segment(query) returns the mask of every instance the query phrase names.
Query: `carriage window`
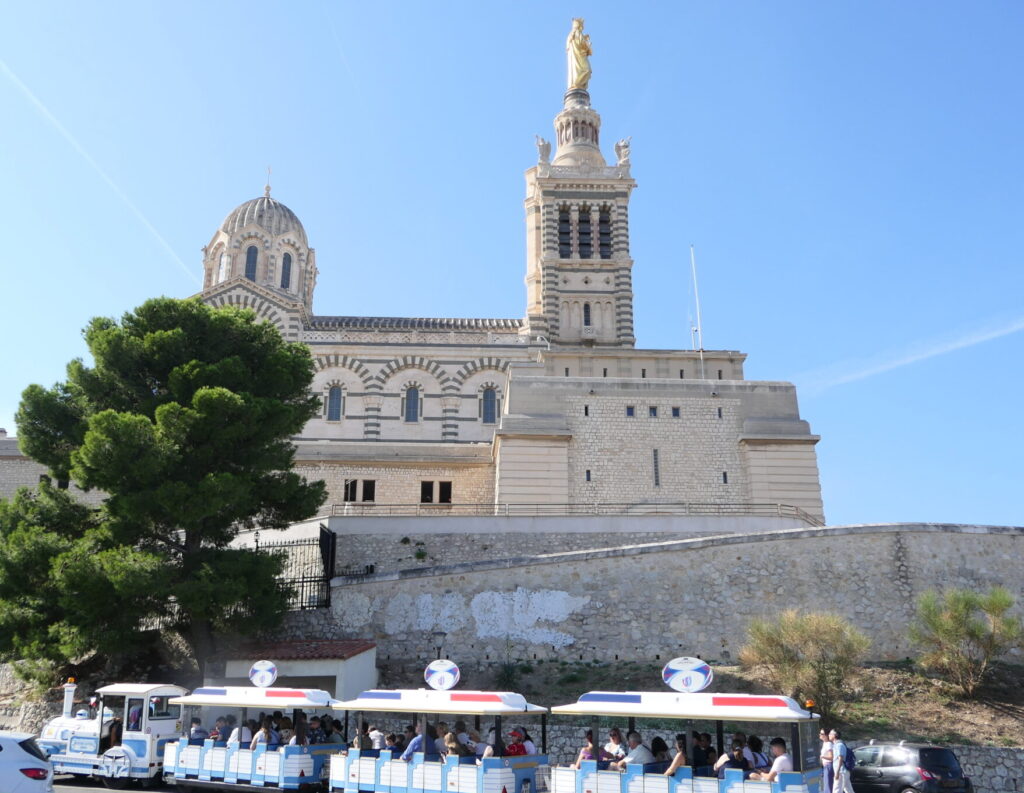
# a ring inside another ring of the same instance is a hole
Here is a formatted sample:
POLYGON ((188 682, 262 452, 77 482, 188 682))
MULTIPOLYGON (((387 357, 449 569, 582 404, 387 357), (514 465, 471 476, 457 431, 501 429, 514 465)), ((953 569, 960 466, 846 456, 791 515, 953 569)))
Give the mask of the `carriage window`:
POLYGON ((141 698, 137 699, 133 698, 128 700, 128 704, 125 725, 125 729, 129 731, 140 731, 142 728, 143 712, 143 701, 141 698))
POLYGON ((150 720, 171 719, 180 719, 181 705, 169 705, 170 696, 154 696, 149 698, 149 716, 150 720))

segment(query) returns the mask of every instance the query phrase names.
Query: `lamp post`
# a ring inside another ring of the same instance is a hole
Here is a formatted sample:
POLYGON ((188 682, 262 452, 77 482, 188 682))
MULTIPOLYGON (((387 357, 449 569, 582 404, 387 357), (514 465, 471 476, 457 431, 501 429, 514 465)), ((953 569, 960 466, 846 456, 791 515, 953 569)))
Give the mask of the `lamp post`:
POLYGON ((441 630, 432 632, 432 635, 436 652, 436 659, 441 660, 441 654, 447 634, 445 631, 439 631, 441 630))

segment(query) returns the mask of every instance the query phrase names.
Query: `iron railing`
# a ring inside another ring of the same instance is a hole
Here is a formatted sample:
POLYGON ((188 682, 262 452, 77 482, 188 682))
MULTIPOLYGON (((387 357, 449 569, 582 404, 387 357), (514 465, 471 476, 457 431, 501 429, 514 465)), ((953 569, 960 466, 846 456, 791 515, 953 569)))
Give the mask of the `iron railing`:
POLYGON ((415 517, 436 516, 470 517, 483 516, 518 517, 631 515, 665 515, 783 517, 796 518, 811 526, 823 526, 823 521, 798 507, 780 503, 717 503, 709 502, 641 503, 512 504, 508 503, 487 504, 475 503, 389 504, 370 502, 349 502, 330 505, 328 514, 333 517, 415 517))
POLYGON ((288 606, 293 612, 330 607, 330 581, 335 575, 336 535, 321 523, 319 536, 294 540, 260 543, 257 532, 254 541, 256 551, 280 555, 285 560, 280 580, 290 586, 293 592, 288 606))

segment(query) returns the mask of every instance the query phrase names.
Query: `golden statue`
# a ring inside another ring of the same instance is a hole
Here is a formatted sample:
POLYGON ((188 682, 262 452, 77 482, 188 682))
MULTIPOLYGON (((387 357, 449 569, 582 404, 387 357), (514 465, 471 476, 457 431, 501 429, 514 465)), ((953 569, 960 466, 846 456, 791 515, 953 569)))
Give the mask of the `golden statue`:
POLYGON ((592 73, 589 61, 589 57, 592 53, 589 35, 583 33, 584 22, 583 18, 574 18, 571 31, 567 39, 566 44, 568 63, 568 90, 579 89, 586 90, 592 73))

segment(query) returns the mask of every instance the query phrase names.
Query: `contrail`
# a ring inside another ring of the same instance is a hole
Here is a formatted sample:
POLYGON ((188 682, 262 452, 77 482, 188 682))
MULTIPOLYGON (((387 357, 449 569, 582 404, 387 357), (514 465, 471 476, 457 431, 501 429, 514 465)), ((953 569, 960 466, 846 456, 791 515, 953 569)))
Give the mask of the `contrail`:
POLYGON ((46 120, 50 122, 53 126, 72 147, 96 172, 133 213, 137 218, 156 239, 166 252, 194 282, 199 283, 198 277, 182 260, 167 241, 123 190, 119 187, 95 160, 34 94, 28 86, 20 80, 4 61, 0 59, 0 69, 25 96, 46 120))
POLYGON ((832 377, 827 374, 847 367, 841 364, 829 367, 816 373, 811 373, 808 377, 806 386, 810 394, 816 394, 833 387, 865 379, 925 360, 1007 336, 1024 330, 1024 317, 1019 317, 1006 324, 973 331, 951 340, 943 341, 933 341, 927 346, 915 352, 908 352, 878 363, 873 364, 832 377))

